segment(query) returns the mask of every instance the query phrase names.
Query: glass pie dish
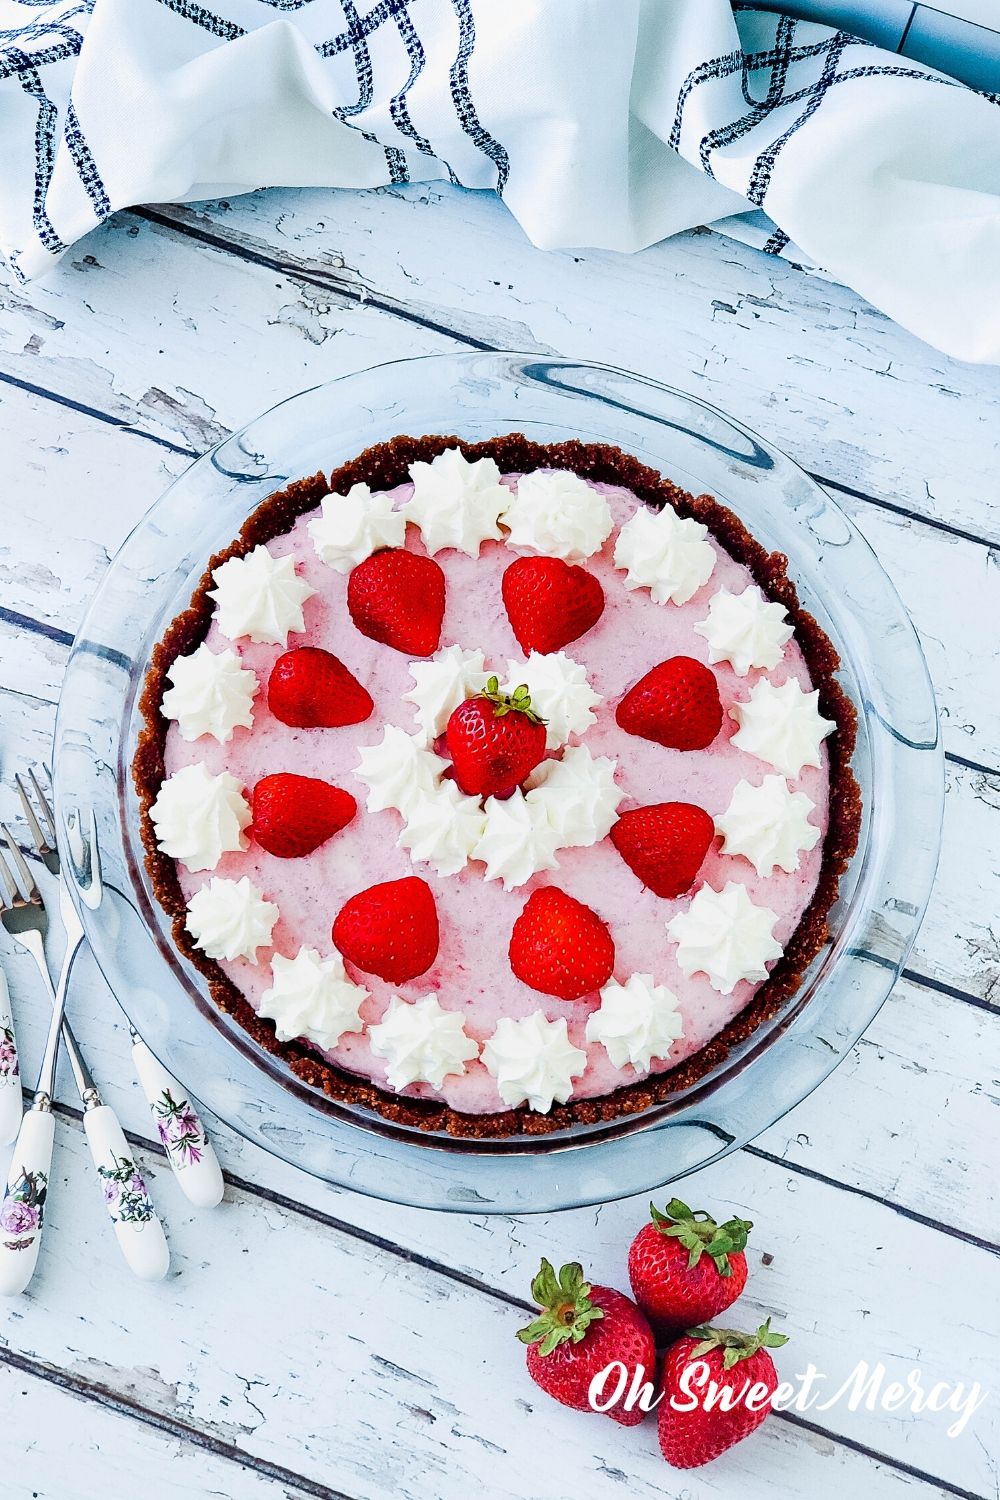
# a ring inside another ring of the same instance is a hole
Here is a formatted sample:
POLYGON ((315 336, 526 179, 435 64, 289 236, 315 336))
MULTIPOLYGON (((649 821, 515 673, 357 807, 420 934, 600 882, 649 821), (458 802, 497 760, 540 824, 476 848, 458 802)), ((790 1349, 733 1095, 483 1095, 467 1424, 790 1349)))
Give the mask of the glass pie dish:
POLYGON ((90 607, 70 656, 56 726, 55 765, 58 809, 94 805, 107 893, 100 908, 80 911, 98 962, 133 1026, 191 1092, 236 1131, 323 1180, 390 1200, 457 1211, 527 1212, 590 1204, 656 1187, 689 1173, 750 1140, 811 1092, 848 1052, 887 996, 915 937, 933 883, 943 800, 943 768, 933 693, 914 627, 870 548, 836 504, 792 462, 723 414, 665 385, 605 366, 517 353, 478 353, 401 361, 352 374, 286 400, 199 459, 157 502, 119 551, 90 607), (708 492, 732 509, 767 548, 785 553, 803 604, 832 638, 842 657, 841 683, 859 713, 853 767, 865 803, 859 845, 830 918, 830 937, 791 999, 696 1083, 645 1112, 538 1136, 464 1139, 396 1125, 359 1106, 337 1103, 295 1077, 213 1004, 204 979, 177 950, 143 865, 138 806, 129 771, 140 726, 138 700, 153 647, 188 600, 209 556, 229 543, 258 502, 293 479, 335 467, 371 444, 399 434, 452 433, 474 440, 514 431, 546 443, 571 437, 617 445, 695 493, 708 492))

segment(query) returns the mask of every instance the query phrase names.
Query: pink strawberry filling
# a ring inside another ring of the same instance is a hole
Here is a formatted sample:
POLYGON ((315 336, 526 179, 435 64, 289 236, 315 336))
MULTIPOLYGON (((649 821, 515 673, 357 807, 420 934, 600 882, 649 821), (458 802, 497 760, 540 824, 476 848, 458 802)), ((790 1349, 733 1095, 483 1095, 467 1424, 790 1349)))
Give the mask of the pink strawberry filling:
MULTIPOLYGON (((532 890, 554 883, 598 913, 615 938, 617 979, 648 972, 679 996, 684 1034, 652 1071, 662 1071, 704 1047, 748 1002, 758 986, 742 981, 729 997, 718 994, 703 975, 683 976, 664 925, 694 894, 667 901, 644 889, 607 838, 595 847, 560 851, 558 870, 540 874, 513 892, 482 880, 483 864, 474 862, 456 876, 440 877, 395 846, 403 821, 395 811, 366 812, 367 786, 354 775, 360 747, 380 743, 387 722, 416 732, 416 709, 403 698, 412 686, 408 657, 359 633, 346 610, 347 576, 326 566, 315 556, 303 516, 289 533, 267 544, 274 556, 295 554, 300 574, 319 592, 305 603, 306 631, 289 637, 288 646, 320 646, 336 655, 371 693, 376 710, 366 722, 335 728, 297 729, 279 721, 267 710, 266 679, 284 648, 239 641, 235 647, 261 680, 251 730, 239 728, 226 746, 207 736, 188 744, 171 724, 166 740, 166 773, 200 760, 214 773, 227 768, 251 790, 262 777, 284 771, 321 778, 354 795, 359 813, 347 827, 306 857, 280 860, 253 843, 246 852, 225 855, 214 872, 194 874, 179 866, 180 885, 188 898, 214 875, 235 879, 247 875, 280 910, 273 950, 259 950, 256 966, 242 959, 221 966, 254 1007, 269 984, 272 951, 291 957, 304 945, 332 954, 332 920, 348 898, 365 886, 419 873, 434 893, 442 935, 433 967, 416 979, 396 987, 346 966, 351 977, 371 992, 360 1013, 367 1026, 380 1020, 393 992, 413 1000, 435 991, 443 1008, 459 1011, 468 1035, 482 1043, 505 1015, 520 1019, 540 1009, 549 1019, 566 1018, 571 1042, 587 1053, 587 1069, 574 1083, 573 1098, 602 1096, 638 1077, 632 1067, 613 1067, 602 1045, 584 1040, 586 1021, 599 1002, 596 994, 569 1003, 542 995, 514 977, 507 952, 512 926, 532 890)), ((793 676, 809 690, 809 673, 794 637, 777 668, 740 677, 726 663, 713 667, 726 713, 720 735, 706 751, 678 752, 622 732, 614 718, 622 693, 659 662, 679 654, 707 662, 707 643, 693 629, 719 587, 740 593, 752 580, 747 570, 713 541, 719 559, 708 583, 684 606, 655 604, 646 590, 628 591, 611 558, 617 529, 636 509, 635 497, 621 489, 604 485, 616 528, 600 552, 583 564, 603 585, 607 605, 594 628, 565 648, 604 699, 583 741, 595 756, 612 756, 624 797, 619 810, 664 801, 694 802, 714 817, 725 810, 736 783, 745 778, 758 783, 775 769, 730 744, 737 727, 727 712, 763 674, 777 684, 793 676)), ((505 679, 507 658, 522 658, 501 599, 501 578, 515 551, 502 543, 486 542, 477 560, 449 550, 436 555, 448 583, 441 644, 483 649, 488 667, 505 679)), ((777 913, 776 939, 787 943, 816 887, 823 843, 801 855, 798 871, 761 878, 746 859, 721 855, 715 838, 697 879, 719 888, 728 880, 742 881, 753 901, 777 913)), ((485 1065, 473 1060, 462 1075, 449 1075, 440 1093, 419 1083, 405 1093, 442 1099, 456 1111, 477 1115, 506 1108, 485 1065)), ((328 1059, 384 1086, 385 1066, 363 1034, 347 1034, 328 1059)), ((789 784, 815 802, 812 821, 827 831, 828 774, 825 748, 822 769, 807 768, 789 784)), ((213 623, 206 641, 216 651, 230 644, 213 623)), ((423 554, 418 530, 407 528, 406 548, 423 554)), ((397 505, 412 493, 408 484, 394 492, 397 505)))

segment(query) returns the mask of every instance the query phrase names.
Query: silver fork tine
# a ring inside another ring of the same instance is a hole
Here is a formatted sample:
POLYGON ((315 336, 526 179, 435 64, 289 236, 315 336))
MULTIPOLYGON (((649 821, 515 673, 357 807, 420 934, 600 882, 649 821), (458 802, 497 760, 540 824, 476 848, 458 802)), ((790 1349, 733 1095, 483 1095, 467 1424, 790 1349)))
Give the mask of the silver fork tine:
MULTIPOLYGON (((15 776, 16 787, 26 821, 37 850, 40 856, 48 852, 49 846, 45 836, 36 816, 25 786, 18 772, 15 776)), ((37 784, 33 775, 31 779, 37 790, 37 784)))
MULTIPOLYGON (((36 776, 34 768, 29 768, 28 774, 37 798, 43 817, 48 829, 48 841, 54 845, 57 837, 54 813, 48 801, 45 793, 36 776)), ((51 786, 51 773, 45 768, 51 786)))
POLYGON ((9 903, 14 901, 19 894, 16 884, 6 862, 0 852, 0 876, 7 894, 7 902, 0 893, 0 911, 6 910, 9 903))
POLYGON ((28 900, 37 905, 41 905, 42 901, 40 893, 34 881, 29 868, 6 825, 0 822, 0 830, 7 844, 9 853, 27 894, 28 900))

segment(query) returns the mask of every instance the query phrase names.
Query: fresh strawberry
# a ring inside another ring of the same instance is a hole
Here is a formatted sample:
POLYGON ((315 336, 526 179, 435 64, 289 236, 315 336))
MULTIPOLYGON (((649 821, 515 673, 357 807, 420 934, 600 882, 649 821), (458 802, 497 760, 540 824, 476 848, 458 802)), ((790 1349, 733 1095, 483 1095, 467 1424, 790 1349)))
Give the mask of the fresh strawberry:
POLYGON ((309 854, 351 821, 357 810, 356 800, 347 792, 319 779, 290 773, 279 773, 264 777, 254 787, 252 799, 252 832, 257 843, 270 853, 281 858, 293 858, 309 854))
POLYGON ((527 686, 520 685, 510 694, 500 692, 497 676, 489 677, 484 692, 466 700, 452 712, 446 728, 447 746, 452 759, 455 781, 464 793, 476 796, 504 796, 514 791, 544 757, 546 743, 544 722, 533 709, 527 686))
POLYGON ((501 586, 503 600, 514 635, 526 656, 531 651, 546 653, 557 651, 586 633, 599 620, 604 608, 604 594, 599 580, 580 566, 572 566, 557 558, 534 556, 518 558, 505 569, 501 586))
POLYGON ((637 1402, 628 1410, 622 1403, 637 1373, 639 1382, 654 1378, 656 1356, 653 1334, 643 1314, 628 1297, 611 1288, 589 1285, 578 1262, 564 1265, 557 1275, 545 1258, 531 1286, 532 1298, 540 1307, 539 1316, 516 1335, 527 1346, 526 1363, 530 1376, 545 1392, 563 1404, 580 1411, 595 1411, 589 1400, 590 1383, 613 1362, 621 1361, 629 1375, 621 1397, 604 1413, 623 1426, 638 1425, 646 1414, 637 1402))
POLYGON ((514 974, 531 988, 564 1000, 574 1000, 599 989, 611 978, 615 957, 615 945, 607 926, 593 910, 556 887, 548 886, 532 892, 514 924, 509 945, 509 959, 514 974))
POLYGON ((715 676, 708 667, 690 657, 678 656, 661 662, 642 677, 620 700, 616 713, 617 724, 626 732, 678 750, 694 750, 706 747, 715 739, 722 725, 723 711, 715 676))
POLYGON ((433 559, 402 549, 389 549, 374 553, 355 567, 348 577, 347 604, 353 621, 362 634, 411 656, 426 657, 438 650, 445 605, 445 578, 442 569, 433 559))
POLYGON ((785 1344, 788 1338, 771 1332, 769 1319, 753 1335, 705 1326, 695 1328, 672 1344, 666 1351, 658 1410, 659 1442, 664 1457, 674 1468, 692 1468, 710 1462, 755 1430, 770 1412, 770 1400, 780 1381, 768 1350, 785 1344), (717 1403, 711 1405, 706 1401, 710 1381, 721 1394, 717 1403), (702 1361, 706 1369, 692 1369, 702 1361))
POLYGON ((629 1250, 628 1271, 634 1296, 658 1333, 672 1333, 695 1324, 707 1323, 732 1304, 743 1291, 748 1275, 744 1249, 752 1223, 736 1217, 719 1226, 706 1212, 692 1210, 676 1197, 669 1203, 665 1214, 650 1204, 651 1221, 638 1232, 629 1250))
POLYGON ((439 945, 438 917, 432 893, 425 880, 412 876, 371 886, 350 898, 337 915, 332 928, 333 941, 343 956, 364 972, 373 974, 391 983, 400 983, 414 978, 425 972, 435 960, 439 945))
POLYGON ((286 652, 274 663, 268 683, 268 706, 272 714, 282 722, 293 727, 336 727, 362 722, 372 715, 374 704, 368 691, 336 656, 319 647, 299 647, 286 652))
POLYGON ((619 854, 643 884, 661 898, 674 898, 688 890, 696 877, 715 835, 714 821, 704 810, 693 804, 681 802, 667 802, 644 806, 624 812, 611 830, 610 837, 619 854))

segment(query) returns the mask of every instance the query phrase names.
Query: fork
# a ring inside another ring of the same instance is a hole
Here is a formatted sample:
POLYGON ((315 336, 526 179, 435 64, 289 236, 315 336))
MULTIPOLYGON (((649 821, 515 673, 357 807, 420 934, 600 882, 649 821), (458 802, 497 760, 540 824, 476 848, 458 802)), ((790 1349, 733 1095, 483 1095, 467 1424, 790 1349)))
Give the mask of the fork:
POLYGON ((6 1145, 14 1141, 20 1127, 22 1116, 22 1092, 19 1062, 9 990, 4 972, 0 968, 0 1144, 6 1145))
MULTIPOLYGON (((103 1102, 64 1016, 65 999, 73 962, 85 935, 60 874, 60 906, 67 933, 67 944, 57 986, 54 991, 43 951, 48 918, 42 896, 9 830, 1 823, 0 830, 20 885, 0 853, 0 876, 8 896, 0 899, 0 920, 11 937, 32 955, 52 1003, 52 1016, 32 1107, 25 1113, 12 1157, 0 1219, 0 1294, 15 1295, 27 1287, 37 1263, 51 1164, 54 1129, 52 1105, 61 1030, 84 1109, 84 1126, 90 1152, 102 1184, 104 1201, 126 1262, 140 1279, 159 1280, 166 1274, 170 1256, 159 1220, 114 1111, 103 1102)), ((41 829, 32 810, 29 825, 41 858, 51 873, 59 874, 58 854, 41 829)), ((33 773, 31 780, 54 838, 54 817, 33 773)), ((17 783, 22 799, 30 807, 22 783, 17 783)))
MULTIPOLYGON (((224 1195, 224 1182, 218 1160, 203 1124, 185 1090, 152 1053, 130 1022, 133 1068, 149 1105, 151 1115, 175 1179, 190 1203, 203 1209, 218 1206, 224 1195)), ((66 864, 80 900, 88 909, 96 911, 104 900, 100 856, 93 821, 85 834, 81 826, 77 809, 68 812, 65 822, 66 864)), ((30 798, 19 783, 19 791, 31 826, 30 798)), ((37 793, 41 796, 36 778, 29 772, 37 793)))

